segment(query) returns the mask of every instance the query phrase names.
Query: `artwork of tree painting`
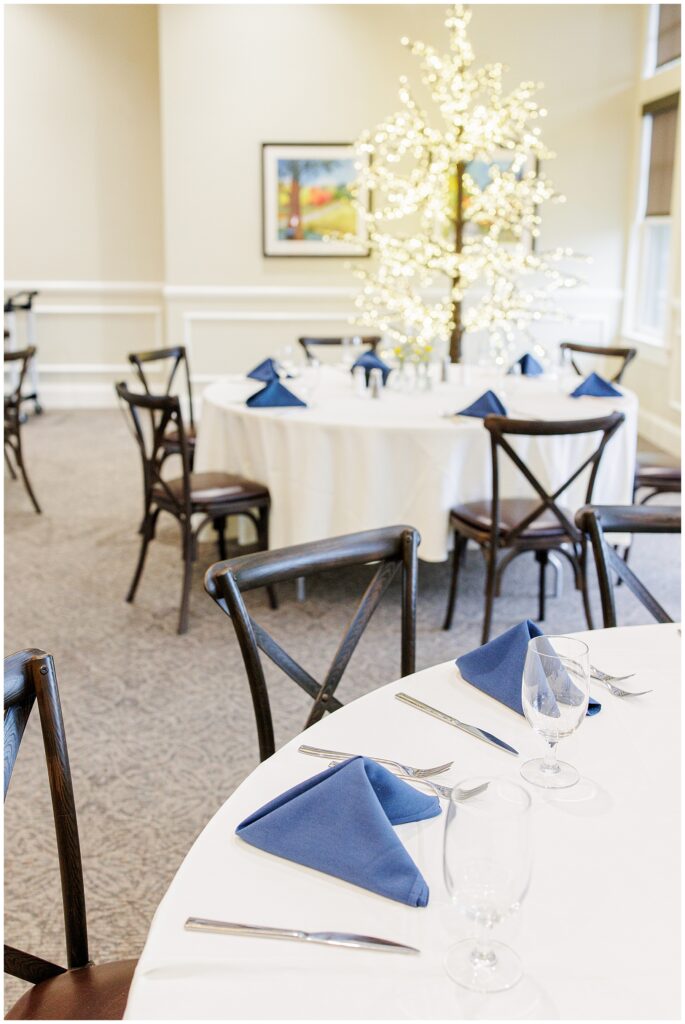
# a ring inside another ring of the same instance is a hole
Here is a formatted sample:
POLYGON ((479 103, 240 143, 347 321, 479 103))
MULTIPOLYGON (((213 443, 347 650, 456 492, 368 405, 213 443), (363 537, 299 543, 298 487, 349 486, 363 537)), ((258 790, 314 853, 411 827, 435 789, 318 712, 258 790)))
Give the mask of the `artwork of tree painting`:
POLYGON ((350 146, 277 146, 265 146, 264 167, 265 255, 334 255, 363 254, 363 239, 360 222, 363 218, 355 201, 354 184, 358 175, 357 160, 350 146))

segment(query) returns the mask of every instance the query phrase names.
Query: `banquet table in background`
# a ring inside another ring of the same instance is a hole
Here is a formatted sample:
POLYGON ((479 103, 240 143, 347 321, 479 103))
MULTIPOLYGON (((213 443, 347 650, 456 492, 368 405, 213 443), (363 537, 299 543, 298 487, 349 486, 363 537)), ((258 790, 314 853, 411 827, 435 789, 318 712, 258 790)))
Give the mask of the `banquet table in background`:
MULTIPOLYGON (((627 420, 606 448, 593 499, 606 505, 631 503, 637 436, 637 399, 627 390, 620 399, 569 398, 580 378, 505 377, 471 366, 465 383, 462 367, 451 367, 451 382, 434 384, 431 391, 408 394, 387 387, 379 400, 356 396, 350 371, 325 365, 318 370, 307 369, 286 385, 308 402, 308 408, 247 408, 244 400, 263 385, 243 377, 223 377, 204 391, 194 469, 236 472, 267 485, 271 495, 270 547, 276 548, 399 523, 415 526, 421 534, 420 558, 427 561, 444 561, 448 554, 448 512, 456 503, 487 499, 491 490, 490 440, 481 419, 447 416, 465 407, 490 387, 496 391, 513 417, 545 419, 577 419, 606 415, 615 410, 624 412, 627 420)), ((596 446, 597 435, 514 439, 514 446, 543 484, 558 487, 596 446)), ((531 497, 532 490, 520 473, 506 457, 501 464, 501 492, 504 497, 531 497)), ((563 504, 576 508, 584 504, 585 473, 561 498, 563 504)))
POLYGON ((511 991, 485 997, 457 987, 446 974, 442 963, 448 945, 467 934, 465 921, 450 904, 441 873, 444 813, 435 819, 398 826, 397 832, 431 888, 427 909, 409 907, 252 847, 234 835, 238 822, 280 793, 325 768, 327 763, 298 753, 300 743, 385 757, 420 766, 454 760, 453 769, 439 780, 452 783, 475 775, 499 775, 520 783, 519 766, 545 746, 522 717, 463 681, 452 661, 423 671, 356 700, 291 741, 250 775, 210 821, 189 852, 156 913, 130 990, 127 1019, 466 1018, 659 1019, 680 1017, 680 640, 677 625, 653 625, 576 633, 590 645, 590 662, 617 674, 636 672, 630 685, 654 692, 633 700, 616 698, 593 681, 591 691, 603 708, 561 744, 560 756, 578 767, 582 778, 571 790, 547 791, 523 784, 533 796, 533 877, 519 914, 496 930, 521 956, 526 977, 511 991), (183 931, 188 916, 316 931, 329 930, 370 934, 420 948, 417 957, 183 931), (496 734, 520 750, 518 759, 392 699, 399 689, 496 734))

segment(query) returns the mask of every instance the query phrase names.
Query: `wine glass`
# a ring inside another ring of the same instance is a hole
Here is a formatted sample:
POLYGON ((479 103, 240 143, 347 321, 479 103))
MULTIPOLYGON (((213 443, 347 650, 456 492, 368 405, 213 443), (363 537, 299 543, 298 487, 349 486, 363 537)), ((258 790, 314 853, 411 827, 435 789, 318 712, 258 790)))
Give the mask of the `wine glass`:
POLYGON ((454 788, 447 812, 444 841, 444 877, 453 905, 474 924, 474 937, 457 943, 448 950, 445 961, 446 972, 457 983, 473 991, 494 992, 510 988, 520 980, 523 972, 519 956, 506 945, 491 938, 491 931, 498 922, 518 909, 529 887, 532 862, 530 795, 522 786, 502 778, 487 779, 473 778, 461 782, 454 788))
POLYGON ((521 776, 532 784, 550 789, 566 788, 577 783, 580 774, 572 765, 557 760, 556 748, 559 740, 572 734, 579 726, 586 715, 589 697, 589 652, 587 644, 578 639, 562 636, 540 636, 529 640, 522 681, 522 703, 525 716, 532 728, 548 742, 549 749, 544 757, 530 760, 521 767, 521 776))

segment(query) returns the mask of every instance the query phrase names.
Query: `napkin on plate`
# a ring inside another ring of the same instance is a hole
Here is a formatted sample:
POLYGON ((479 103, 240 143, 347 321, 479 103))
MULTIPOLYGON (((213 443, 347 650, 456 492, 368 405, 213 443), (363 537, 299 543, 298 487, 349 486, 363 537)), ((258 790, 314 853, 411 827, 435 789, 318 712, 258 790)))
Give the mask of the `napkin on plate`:
MULTIPOLYGON (((525 620, 484 645, 457 659, 456 664, 463 678, 479 689, 503 703, 523 716, 521 692, 523 671, 529 639, 544 635, 532 620, 525 620)), ((587 714, 592 716, 601 710, 601 704, 590 696, 587 714)), ((573 701, 573 684, 569 677, 569 698, 573 701)))
POLYGON ((296 406, 301 406, 306 407, 306 403, 281 384, 278 378, 272 380, 260 391, 250 396, 246 401, 246 405, 253 407, 296 406))
POLYGON ((455 415, 483 418, 487 415, 491 414, 506 415, 506 409, 498 397, 492 390, 488 390, 468 407, 460 411, 455 415))
POLYGON ((426 882, 393 829, 393 825, 432 818, 440 813, 439 799, 419 792, 370 759, 354 757, 305 780, 269 802, 237 825, 236 834, 250 844, 263 850, 334 876, 410 906, 427 906, 429 894, 426 882))
MULTIPOLYGON (((246 377, 266 382, 270 382, 279 378, 279 365, 273 358, 268 358, 259 363, 246 377)), ((287 378, 292 375, 286 374, 287 378)))
POLYGON ((601 397, 623 397, 622 392, 616 388, 597 373, 593 372, 571 393, 570 397, 576 398, 584 396, 601 397))
POLYGON ((521 368, 521 374, 529 376, 536 376, 544 373, 544 369, 537 359, 529 353, 525 353, 521 358, 516 361, 521 368))
POLYGON ((353 364, 352 370, 359 366, 363 367, 366 372, 366 381, 368 386, 370 375, 370 371, 377 368, 382 371, 383 382, 384 386, 392 369, 372 351, 369 351, 360 356, 353 364))

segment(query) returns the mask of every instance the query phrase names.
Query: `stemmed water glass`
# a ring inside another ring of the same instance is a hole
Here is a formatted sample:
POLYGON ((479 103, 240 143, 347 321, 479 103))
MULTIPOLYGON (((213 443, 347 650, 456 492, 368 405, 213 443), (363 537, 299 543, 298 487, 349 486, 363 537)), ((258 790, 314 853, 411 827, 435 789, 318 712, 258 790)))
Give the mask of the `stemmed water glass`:
POLYGON ((491 932, 495 925, 518 909, 528 889, 532 862, 530 814, 531 797, 523 787, 504 779, 474 778, 461 782, 454 788, 448 808, 444 840, 444 877, 453 905, 474 924, 474 938, 459 942, 448 950, 445 966, 450 977, 459 984, 474 991, 493 992, 511 988, 523 974, 519 956, 507 946, 492 939, 491 932), (471 796, 468 791, 481 787, 485 781, 489 784, 471 796))
POLYGON ((579 780, 579 773, 572 765, 557 760, 556 747, 560 740, 572 734, 579 726, 586 715, 589 698, 589 652, 587 644, 578 639, 562 636, 540 636, 529 640, 522 678, 522 703, 525 716, 532 728, 545 739, 549 747, 545 756, 528 761, 521 768, 521 775, 530 783, 547 789, 559 789, 574 785, 579 780))

